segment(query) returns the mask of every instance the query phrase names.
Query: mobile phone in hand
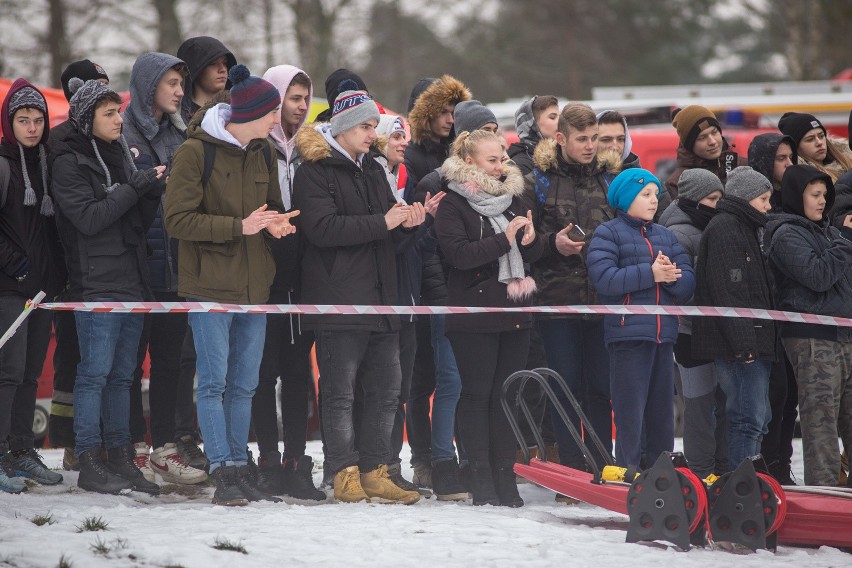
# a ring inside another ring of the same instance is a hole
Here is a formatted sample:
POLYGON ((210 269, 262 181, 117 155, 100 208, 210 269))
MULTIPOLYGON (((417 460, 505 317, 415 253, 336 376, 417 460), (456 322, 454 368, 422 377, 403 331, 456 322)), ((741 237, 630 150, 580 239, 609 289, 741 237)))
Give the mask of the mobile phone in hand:
POLYGON ((577 242, 581 242, 585 241, 586 237, 586 233, 575 223, 568 233, 568 237, 573 241, 577 242))

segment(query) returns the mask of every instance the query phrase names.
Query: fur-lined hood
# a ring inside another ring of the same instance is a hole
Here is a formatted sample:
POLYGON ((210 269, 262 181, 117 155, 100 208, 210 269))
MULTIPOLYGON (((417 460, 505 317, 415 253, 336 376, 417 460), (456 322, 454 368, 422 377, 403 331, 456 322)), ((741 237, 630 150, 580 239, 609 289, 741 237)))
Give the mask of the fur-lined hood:
MULTIPOLYGON (((536 147, 533 156, 534 165, 542 172, 559 169, 559 147, 555 139, 547 139, 541 141, 536 147)), ((622 170, 622 161, 616 152, 602 152, 597 155, 594 162, 596 170, 614 175, 617 175, 622 170)))
POLYGON ((430 84, 417 98, 409 115, 409 120, 411 128, 412 142, 417 143, 429 138, 430 128, 430 119, 440 114, 445 105, 470 100, 472 97, 471 93, 462 82, 449 75, 443 75, 430 84))
POLYGON ((315 162, 332 157, 332 147, 320 132, 312 125, 308 125, 298 130, 295 139, 296 148, 299 154, 306 162, 315 162))
POLYGON ((481 169, 474 165, 465 163, 459 156, 452 156, 443 163, 440 170, 441 177, 449 182, 454 182, 473 192, 483 191, 488 194, 496 196, 508 194, 514 196, 520 196, 524 191, 524 180, 519 168, 512 163, 505 163, 504 177, 502 181, 493 178, 485 174, 481 169))

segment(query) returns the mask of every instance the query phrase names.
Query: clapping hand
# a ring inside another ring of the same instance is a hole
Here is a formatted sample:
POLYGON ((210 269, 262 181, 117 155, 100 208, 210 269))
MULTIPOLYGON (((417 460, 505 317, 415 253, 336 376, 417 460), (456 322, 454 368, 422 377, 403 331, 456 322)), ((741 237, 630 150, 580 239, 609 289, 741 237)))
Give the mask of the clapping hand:
POLYGON ((669 258, 659 251, 657 256, 652 266, 652 270, 655 282, 669 283, 674 282, 679 279, 682 275, 681 269, 677 268, 676 264, 671 262, 669 258))

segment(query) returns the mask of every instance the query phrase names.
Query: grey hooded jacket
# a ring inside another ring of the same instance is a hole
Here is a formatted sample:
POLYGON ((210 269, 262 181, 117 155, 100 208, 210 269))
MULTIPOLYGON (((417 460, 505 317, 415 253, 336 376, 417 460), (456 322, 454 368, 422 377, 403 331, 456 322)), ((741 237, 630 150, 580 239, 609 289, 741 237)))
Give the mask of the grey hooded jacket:
MULTIPOLYGON (((138 57, 132 68, 130 86, 131 100, 123 114, 123 133, 138 170, 161 165, 170 166, 172 156, 185 139, 186 126, 181 118, 180 111, 170 115, 164 115, 158 123, 153 116, 153 103, 158 84, 167 71, 176 65, 184 64, 182 60, 168 54, 149 52, 138 57)), ((177 269, 176 254, 177 248, 162 226, 162 202, 156 216, 146 236, 149 254, 149 265, 152 290, 156 292, 177 292, 177 269)), ((167 169, 165 178, 169 173, 167 169)))

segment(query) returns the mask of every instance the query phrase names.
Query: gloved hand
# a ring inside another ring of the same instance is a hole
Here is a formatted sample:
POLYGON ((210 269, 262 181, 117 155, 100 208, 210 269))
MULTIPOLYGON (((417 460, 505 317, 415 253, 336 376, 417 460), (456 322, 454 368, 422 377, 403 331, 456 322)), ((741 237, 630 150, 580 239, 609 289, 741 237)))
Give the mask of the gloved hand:
POLYGON ((155 168, 151 168, 143 170, 137 170, 132 174, 128 184, 135 189, 140 196, 146 193, 152 186, 153 182, 157 180, 158 172, 155 168))

